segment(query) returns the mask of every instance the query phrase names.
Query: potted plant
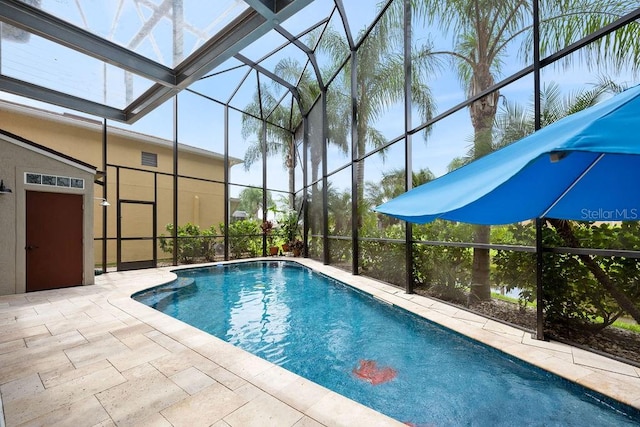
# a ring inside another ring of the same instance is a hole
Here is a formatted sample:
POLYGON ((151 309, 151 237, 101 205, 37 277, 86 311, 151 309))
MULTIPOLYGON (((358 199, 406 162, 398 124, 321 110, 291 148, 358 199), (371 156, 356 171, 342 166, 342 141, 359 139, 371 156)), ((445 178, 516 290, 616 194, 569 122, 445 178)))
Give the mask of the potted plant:
POLYGON ((294 257, 298 257, 301 255, 302 251, 304 248, 304 242, 298 239, 297 239, 290 243, 290 247, 293 252, 294 257))
POLYGON ((273 232, 274 226, 272 221, 268 220, 263 222, 260 226, 264 235, 266 235, 268 241, 269 247, 269 255, 273 256, 278 254, 279 248, 274 245, 274 239, 273 232))
POLYGON ((290 211, 279 221, 280 229, 280 236, 285 242, 282 247, 284 252, 288 252, 292 250, 291 243, 295 241, 297 233, 298 225, 298 214, 294 211, 290 211))

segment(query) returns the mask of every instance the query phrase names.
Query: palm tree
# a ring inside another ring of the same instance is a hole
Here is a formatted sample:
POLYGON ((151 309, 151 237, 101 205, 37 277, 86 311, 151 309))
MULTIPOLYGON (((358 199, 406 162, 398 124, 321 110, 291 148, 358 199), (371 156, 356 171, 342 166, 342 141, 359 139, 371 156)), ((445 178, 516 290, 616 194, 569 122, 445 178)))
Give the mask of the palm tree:
POLYGON ((259 211, 268 209, 273 205, 272 197, 270 192, 267 192, 267 204, 266 209, 263 205, 263 190, 259 188, 249 187, 242 190, 239 195, 239 200, 238 209, 249 213, 250 217, 262 220, 258 216, 259 211))
MULTIPOLYGON (((367 191, 367 195, 366 201, 369 206, 377 206, 386 202, 396 197, 405 192, 405 181, 406 171, 403 169, 394 169, 382 174, 382 179, 378 182, 366 182, 365 185, 367 191)), ((412 187, 416 187, 432 180, 435 179, 435 175, 427 168, 412 172, 412 187)), ((384 226, 400 223, 400 220, 386 215, 376 214, 378 217, 378 223, 384 226)))
MULTIPOLYGON (((267 156, 281 155, 284 163, 289 169, 289 193, 294 194, 294 168, 296 163, 301 161, 301 154, 295 149, 298 142, 294 139, 296 132, 302 124, 300 109, 284 106, 278 102, 282 86, 276 83, 270 85, 262 84, 256 92, 252 101, 244 110, 252 115, 243 116, 242 134, 244 138, 255 137, 245 153, 244 164, 246 169, 262 158, 262 121, 257 116, 268 122, 267 131, 266 152, 267 156), (267 117, 264 112, 269 112, 267 117)), ((274 74, 288 81, 297 80, 297 86, 301 107, 310 108, 320 95, 320 89, 317 82, 312 76, 309 68, 304 68, 297 60, 290 58, 282 58, 274 68, 274 74)), ((333 97, 328 97, 329 143, 337 144, 342 150, 346 151, 345 104, 343 100, 333 97)), ((310 182, 316 182, 319 176, 322 153, 320 144, 311 144, 309 149, 311 169, 310 174, 310 182)), ((322 123, 310 123, 311 139, 322 141, 322 123)), ((309 45, 315 45, 315 40, 310 40, 309 45)))
MULTIPOLYGON (((358 157, 364 156, 368 149, 374 149, 385 144, 388 140, 380 131, 372 126, 374 122, 384 116, 388 109, 405 98, 404 61, 403 57, 404 29, 403 21, 394 19, 389 13, 385 13, 381 18, 379 23, 374 26, 356 52, 357 63, 356 67, 357 85, 355 89, 357 110, 357 140, 353 142, 356 146, 356 153, 358 157)), ((431 119, 436 106, 426 79, 438 65, 433 58, 420 52, 411 57, 413 68, 425 71, 412 74, 411 97, 423 120, 431 119)), ((339 64, 345 61, 344 53, 351 50, 344 38, 335 31, 328 31, 320 42, 319 47, 333 58, 334 63, 339 64)), ((347 94, 351 93, 351 80, 352 64, 350 60, 343 69, 340 76, 332 84, 332 88, 340 84, 340 92, 347 94)), ((357 193, 359 205, 364 202, 364 160, 354 164, 357 176, 357 193)), ((345 97, 344 102, 351 103, 350 97, 345 97)), ((350 111, 350 105, 347 104, 345 111, 350 111)), ((364 35, 366 30, 361 30, 360 35, 364 35)), ((384 151, 379 153, 384 156, 384 151)))
MULTIPOLYGON (((299 108, 288 108, 277 102, 282 86, 276 83, 271 85, 263 84, 254 95, 254 99, 244 110, 252 114, 243 116, 243 137, 253 139, 245 154, 244 164, 247 169, 254 163, 262 158, 262 144, 263 134, 262 121, 256 118, 261 117, 272 124, 267 124, 266 156, 280 155, 289 171, 290 208, 294 207, 294 170, 296 163, 302 161, 301 154, 296 148, 299 142, 295 140, 295 135, 299 134, 303 119, 299 108), (265 112, 270 112, 266 118, 265 112)), ((309 220, 306 226, 311 229, 311 234, 319 234, 321 227, 321 211, 314 208, 322 200, 318 186, 322 159, 323 129, 322 120, 309 120, 309 176, 311 187, 310 202, 309 220)), ((297 81, 297 90, 300 97, 300 108, 309 110, 321 94, 320 87, 312 75, 309 67, 305 67, 293 58, 284 58, 275 65, 274 74, 287 81, 297 81)), ((335 96, 335 92, 329 92, 327 96, 328 143, 338 146, 342 151, 347 152, 346 138, 348 126, 347 122, 349 106, 343 97, 335 96)), ((317 46, 318 41, 311 36, 307 42, 308 46, 317 46)), ((318 103, 313 109, 320 108, 318 103)), ((317 115, 310 110, 309 114, 317 115)))
POLYGON ((351 201, 352 197, 350 191, 343 191, 337 190, 330 185, 329 185, 327 189, 328 206, 327 208, 329 216, 329 222, 330 234, 338 236, 347 236, 351 235, 352 226, 351 221, 351 216, 346 214, 351 211, 351 201))
MULTIPOLYGON (((567 116, 592 106, 601 101, 604 96, 620 93, 626 89, 625 85, 618 84, 609 79, 602 78, 590 88, 582 88, 567 94, 563 95, 560 86, 554 81, 542 87, 540 95, 540 120, 542 128, 567 116)), ((496 118, 493 138, 495 150, 502 148, 534 132, 533 99, 527 107, 514 102, 506 102, 496 118)))
MULTIPOLYGON (((364 155, 368 147, 378 147, 387 142, 385 136, 370 124, 385 113, 390 106, 404 99, 404 64, 402 55, 403 27, 401 22, 391 23, 386 17, 368 35, 366 40, 358 50, 357 72, 359 85, 356 89, 358 96, 357 131, 358 137, 356 143, 358 156, 364 155)), ((351 109, 350 83, 351 67, 349 62, 331 83, 331 89, 326 92, 327 104, 328 143, 333 144, 346 153, 348 149, 347 138, 350 127, 351 109)), ((307 69, 303 69, 297 61, 288 58, 281 60, 273 73, 290 81, 293 76, 299 78, 297 87, 304 105, 309 106, 320 94, 320 88, 307 69)), ((352 51, 344 37, 334 29, 329 26, 323 34, 318 33, 310 37, 307 44, 328 54, 333 60, 332 70, 345 61, 345 53, 352 51)), ((412 97, 424 120, 431 118, 434 105, 429 89, 424 80, 428 73, 415 73, 412 83, 412 97)), ((310 122, 310 139, 321 143, 310 145, 310 179, 314 184, 319 178, 323 139, 319 136, 322 132, 322 123, 310 122)), ((243 125, 244 136, 253 135, 259 136, 248 149, 245 158, 245 168, 262 157, 261 128, 254 118, 248 116, 243 125)), ((267 131, 267 155, 286 152, 288 145, 277 139, 283 137, 277 132, 267 131)), ((268 92, 269 88, 261 87, 260 94, 256 93, 253 101, 245 110, 253 112, 254 116, 261 117, 258 113, 265 110, 260 98, 269 101, 274 97, 268 92)), ((363 202, 364 180, 364 162, 355 163, 358 180, 358 201, 363 202)), ((420 55, 414 58, 414 67, 429 70, 431 66, 429 56, 420 55)), ((320 195, 313 183, 311 196, 314 201, 320 195)), ((271 115, 275 118, 285 116, 275 109, 271 115)), ((296 117, 290 123, 294 127, 301 122, 296 117)), ((309 223, 319 223, 311 218, 309 223)))
MULTIPOLYGON (((378 182, 368 182, 365 184, 368 194, 367 201, 371 206, 376 206, 386 202, 396 197, 405 192, 405 181, 406 171, 403 169, 394 169, 382 174, 382 179, 378 182)), ((435 175, 428 168, 424 168, 412 173, 412 186, 416 187, 432 180, 435 179, 435 175)))
POLYGON ((245 113, 242 122, 242 135, 244 139, 254 138, 245 152, 244 163, 245 170, 249 170, 254 163, 262 159, 263 124, 266 126, 266 153, 267 157, 279 155, 282 157, 282 166, 288 170, 289 193, 293 194, 295 190, 294 185, 296 154, 293 126, 301 120, 300 115, 295 113, 299 110, 283 105, 278 96, 279 85, 274 83, 273 85, 261 84, 259 90, 257 90, 251 103, 245 107, 245 113))
MULTIPOLYGON (((452 49, 439 51, 431 50, 426 54, 448 58, 457 72, 460 82, 469 97, 473 97, 492 87, 500 73, 502 61, 515 42, 521 39, 520 54, 527 64, 530 60, 532 33, 532 2, 524 0, 412 0, 415 18, 438 28, 444 36, 453 35, 455 42, 452 49)), ((539 0, 541 44, 541 56, 555 52, 637 8, 637 0, 566 0, 539 0)), ((606 63, 617 68, 628 65, 636 72, 640 66, 640 39, 637 35, 637 24, 631 24, 589 45, 581 58, 589 65, 604 59, 606 63)), ((470 117, 474 129, 473 146, 473 158, 479 158, 493 150, 493 127, 498 107, 499 91, 494 91, 468 106, 470 117)), ((489 250, 475 248, 471 282, 478 285, 472 287, 472 299, 485 300, 490 298, 489 270, 490 260, 489 250)), ((489 243, 490 230, 489 226, 476 226, 474 241, 481 244, 489 243)), ((402 1, 393 9, 395 16, 399 20, 402 1)), ((565 61, 575 60, 576 56, 566 56, 565 61)))
MULTIPOLYGON (((333 236, 351 236, 353 228, 352 217, 349 213, 352 211, 352 194, 350 190, 341 190, 336 188, 329 183, 327 187, 327 206, 329 234, 333 236)), ((341 264, 346 266, 351 259, 353 254, 351 240, 349 239, 340 239, 338 240, 332 240, 330 246, 330 263, 339 265, 341 264)))
MULTIPOLYGON (((626 86, 618 84, 609 79, 602 78, 589 89, 582 88, 563 96, 560 87, 557 83, 552 82, 542 88, 540 93, 541 125, 543 127, 578 111, 582 110, 598 103, 604 95, 620 93, 625 90, 626 86)), ((495 119, 490 150, 495 151, 529 135, 535 131, 535 122, 533 114, 534 109, 533 100, 526 106, 516 102, 505 101, 499 109, 495 119)), ((469 163, 476 159, 475 146, 472 144, 465 155, 454 158, 448 165, 448 171, 452 171, 469 163)))

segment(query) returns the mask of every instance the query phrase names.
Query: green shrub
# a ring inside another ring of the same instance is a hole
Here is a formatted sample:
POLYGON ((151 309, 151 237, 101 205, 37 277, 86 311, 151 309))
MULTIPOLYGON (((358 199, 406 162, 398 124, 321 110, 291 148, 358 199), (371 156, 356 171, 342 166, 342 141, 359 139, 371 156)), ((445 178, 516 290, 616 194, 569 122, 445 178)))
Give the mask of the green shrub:
MULTIPOLYGON (((523 308, 534 301, 536 297, 536 266, 537 258, 535 253, 521 251, 497 250, 492 253, 492 283, 509 291, 517 288, 519 292, 518 304, 523 308)), ((513 225, 492 228, 492 242, 507 244, 531 246, 535 245, 535 228, 530 224, 513 224, 513 225), (500 230, 500 236, 496 239, 493 233, 494 229, 500 230)))
MULTIPOLYGON (((232 258, 255 257, 262 253, 262 237, 259 225, 257 221, 250 219, 235 221, 229 224, 229 250, 232 258)), ((219 228, 221 233, 224 234, 224 224, 220 224, 219 228)))
MULTIPOLYGON (((544 253, 543 273, 545 320, 548 326, 560 330, 571 328, 583 330, 598 331, 613 323, 625 313, 618 302, 605 288, 601 280, 607 280, 629 299, 636 307, 640 306, 640 264, 635 259, 610 256, 588 256, 599 271, 600 279, 595 276, 593 272, 579 255, 568 253, 544 253)), ((640 245, 640 225, 636 222, 623 223, 619 225, 570 222, 570 228, 577 242, 584 248, 637 249, 640 245)), ((499 251, 493 260, 496 266, 496 277, 501 281, 513 284, 527 292, 530 299, 535 298, 535 254, 510 251, 499 251)), ((543 243, 545 247, 564 247, 569 246, 555 228, 550 226, 543 229, 543 243)), ((513 226, 515 234, 519 231, 513 226)))
MULTIPOLYGON (((428 290, 431 295, 443 299, 462 304, 466 304, 466 294, 471 278, 471 270, 473 258, 473 253, 470 248, 438 245, 414 244, 413 249, 413 269, 414 285, 428 290)), ((420 241, 453 242, 467 242, 472 241, 473 231, 473 225, 437 220, 431 223, 414 227, 414 239, 420 241)))
POLYGON ((278 236, 286 243, 290 243, 295 241, 298 236, 298 224, 299 218, 297 212, 294 211, 290 211, 287 213, 278 220, 279 227, 277 231, 278 236))
MULTIPOLYGON (((189 264, 201 261, 209 262, 215 260, 215 246, 218 240, 213 227, 202 231, 198 225, 188 223, 182 226, 178 226, 177 234, 178 240, 178 262, 182 264, 189 264)), ((173 253, 173 239, 174 227, 172 223, 168 223, 165 227, 170 236, 161 235, 159 239, 160 248, 164 252, 171 254, 173 253)))

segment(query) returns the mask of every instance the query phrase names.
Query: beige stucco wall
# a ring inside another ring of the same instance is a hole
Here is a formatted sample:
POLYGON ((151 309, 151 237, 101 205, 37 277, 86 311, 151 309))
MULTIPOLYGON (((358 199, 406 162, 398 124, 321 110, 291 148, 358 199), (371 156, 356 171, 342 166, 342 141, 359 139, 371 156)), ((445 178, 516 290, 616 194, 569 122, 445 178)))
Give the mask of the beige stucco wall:
POLYGON ((93 213, 93 185, 94 173, 86 167, 76 166, 68 160, 31 148, 20 142, 0 135, 0 177, 12 192, 0 195, 0 255, 0 295, 26 292, 26 256, 25 252, 26 240, 26 190, 79 194, 84 196, 84 216, 83 239, 84 250, 83 269, 83 285, 94 284, 93 213), (25 172, 31 172, 85 179, 85 189, 77 189, 25 184, 25 172))
MULTIPOLYGON (((120 199, 154 201, 154 172, 158 172, 156 201, 157 215, 157 234, 167 234, 165 226, 173 221, 173 178, 160 173, 173 174, 173 148, 171 142, 125 130, 110 127, 107 133, 108 149, 106 163, 140 169, 147 172, 120 170, 120 199), (141 151, 157 153, 158 167, 141 166, 141 151)), ((4 103, 0 108, 0 128, 27 139, 96 166, 100 171, 103 167, 102 150, 102 122, 65 116, 4 103)), ((182 225, 190 222, 205 228, 224 222, 224 185, 185 178, 179 178, 178 224, 182 225)), ((180 145, 178 158, 180 175, 220 181, 224 180, 224 164, 222 155, 199 149, 180 145)), ((112 205, 106 208, 107 228, 107 238, 117 237, 116 209, 117 192, 116 185, 116 167, 107 167, 107 199, 112 205)), ((149 258, 149 245, 123 245, 123 258, 140 260, 149 258)), ((140 222, 151 222, 151 217, 123 221, 123 235, 136 235, 142 228, 140 222)), ((93 233, 98 238, 103 236, 103 209, 96 200, 93 233)), ((109 241, 107 251, 109 264, 116 261, 116 241, 109 241)), ((102 263, 102 242, 96 242, 94 246, 97 263, 102 263)), ((97 198, 102 196, 102 186, 95 185, 93 189, 97 198)), ((163 255, 159 250, 158 255, 161 259, 163 255)))

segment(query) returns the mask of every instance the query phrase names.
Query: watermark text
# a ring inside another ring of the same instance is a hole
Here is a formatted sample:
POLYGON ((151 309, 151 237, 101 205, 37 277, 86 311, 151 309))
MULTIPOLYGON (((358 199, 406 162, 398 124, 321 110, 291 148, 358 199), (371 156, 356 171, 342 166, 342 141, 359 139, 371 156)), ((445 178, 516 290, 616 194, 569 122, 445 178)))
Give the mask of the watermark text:
POLYGON ((640 218, 638 208, 628 208, 608 210, 600 208, 598 209, 589 209, 585 208, 580 211, 582 220, 597 221, 615 221, 636 220, 640 218))

